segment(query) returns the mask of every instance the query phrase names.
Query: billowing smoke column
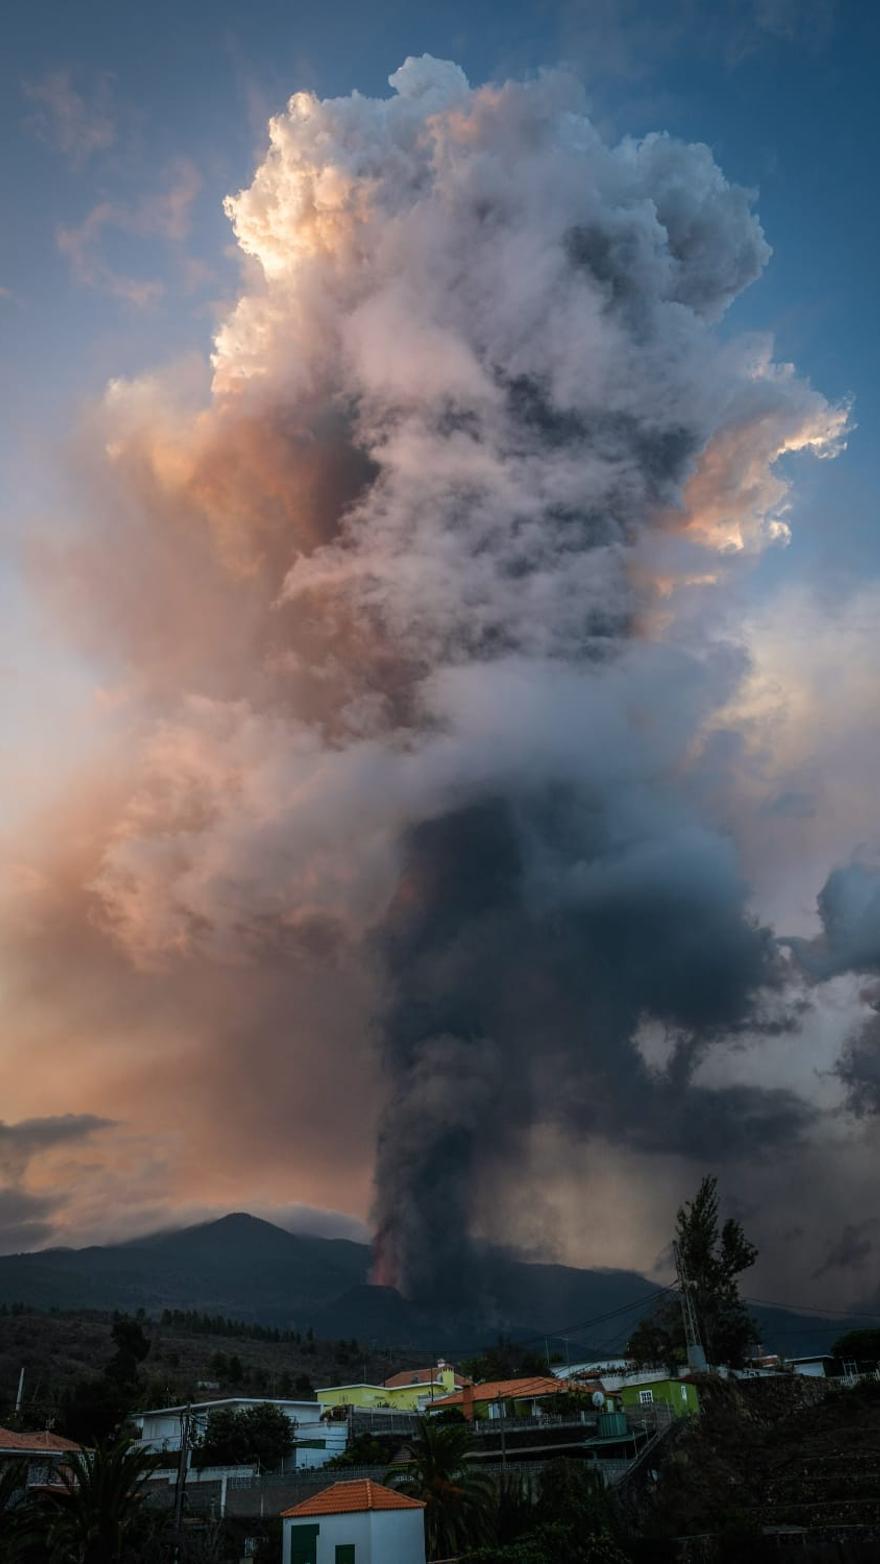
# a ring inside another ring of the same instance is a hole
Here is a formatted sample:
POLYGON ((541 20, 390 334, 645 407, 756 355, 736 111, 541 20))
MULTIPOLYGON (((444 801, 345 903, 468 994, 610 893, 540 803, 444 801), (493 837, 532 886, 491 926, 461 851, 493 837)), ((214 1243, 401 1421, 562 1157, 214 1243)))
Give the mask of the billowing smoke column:
POLYGON ((773 465, 784 452, 834 453, 846 422, 758 340, 721 337, 713 326, 770 255, 746 192, 727 183, 707 150, 658 135, 607 147, 587 119, 579 86, 561 73, 472 91, 458 67, 424 57, 395 72, 390 100, 292 98, 251 187, 227 203, 237 238, 254 265, 247 291, 217 336, 212 404, 187 422, 158 418, 150 387, 115 387, 108 402, 111 459, 134 476, 190 573, 168 587, 169 599, 194 591, 185 678, 142 651, 131 658, 165 715, 148 739, 144 774, 107 847, 94 883, 102 918, 141 964, 194 953, 297 960, 333 949, 379 978, 374 1017, 388 1086, 377 1160, 378 1277, 434 1301, 477 1263, 467 1241, 526 1158, 536 1124, 716 1158, 797 1136, 810 1113, 785 1091, 707 1088, 692 1078, 708 1047, 761 1025, 778 984, 778 948, 750 916, 733 845, 713 821, 714 734, 744 672, 723 589, 753 551, 786 537, 786 485, 773 465), (639 1040, 652 1024, 668 1032, 669 1064, 650 1068, 639 1040))

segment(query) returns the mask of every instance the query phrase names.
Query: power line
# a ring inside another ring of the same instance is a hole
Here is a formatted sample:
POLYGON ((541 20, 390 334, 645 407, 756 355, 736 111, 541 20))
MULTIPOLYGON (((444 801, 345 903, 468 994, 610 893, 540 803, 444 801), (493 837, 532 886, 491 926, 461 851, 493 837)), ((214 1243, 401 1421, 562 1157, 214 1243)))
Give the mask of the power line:
MULTIPOLYGON (((651 1294, 645 1295, 593 1317, 548 1331, 541 1331, 532 1336, 518 1339, 510 1344, 515 1347, 522 1348, 547 1339, 561 1339, 574 1332, 586 1330, 639 1308, 645 1308, 672 1292, 677 1291, 674 1283, 651 1294)), ((450 1354, 463 1358, 494 1350, 498 1345, 498 1338, 491 1342, 466 1348, 459 1345, 447 1349, 450 1354)))
POLYGON ((847 1309, 835 1309, 828 1307, 819 1307, 803 1304, 783 1303, 777 1300, 769 1300, 750 1297, 744 1297, 743 1301, 747 1303, 782 1309, 788 1312, 814 1313, 821 1316, 839 1315, 844 1318, 869 1320, 875 1323, 880 1322, 880 1313, 874 1314, 861 1313, 847 1309))

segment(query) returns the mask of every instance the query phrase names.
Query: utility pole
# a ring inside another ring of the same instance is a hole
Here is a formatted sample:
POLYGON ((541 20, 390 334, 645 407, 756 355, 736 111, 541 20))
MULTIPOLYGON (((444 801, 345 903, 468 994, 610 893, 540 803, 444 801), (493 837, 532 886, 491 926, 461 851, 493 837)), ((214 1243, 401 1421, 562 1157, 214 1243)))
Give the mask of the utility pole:
POLYGON ((181 1434, 174 1507, 174 1557, 176 1562, 180 1557, 183 1523, 183 1511, 190 1439, 191 1405, 188 1404, 181 1420, 181 1434))
POLYGON ((22 1366, 19 1377, 17 1393, 15 1405, 15 1413, 17 1417, 20 1414, 23 1402, 24 1387, 25 1379, 25 1367, 22 1366))
POLYGON ((688 1366, 692 1371, 703 1372, 707 1369, 706 1355, 701 1340, 697 1320, 692 1301, 689 1282, 680 1246, 677 1241, 672 1244, 680 1297, 688 1366))

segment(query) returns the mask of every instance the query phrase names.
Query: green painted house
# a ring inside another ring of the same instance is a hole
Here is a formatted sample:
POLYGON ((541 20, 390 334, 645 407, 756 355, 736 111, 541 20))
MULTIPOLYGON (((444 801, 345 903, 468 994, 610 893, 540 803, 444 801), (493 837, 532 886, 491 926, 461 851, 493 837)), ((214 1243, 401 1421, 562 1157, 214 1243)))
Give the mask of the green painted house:
POLYGON ((696 1386, 689 1381, 675 1378, 666 1378, 644 1383, 637 1383, 623 1386, 614 1392, 614 1397, 625 1410, 636 1410, 662 1404, 668 1407, 677 1418, 699 1413, 699 1400, 696 1386))

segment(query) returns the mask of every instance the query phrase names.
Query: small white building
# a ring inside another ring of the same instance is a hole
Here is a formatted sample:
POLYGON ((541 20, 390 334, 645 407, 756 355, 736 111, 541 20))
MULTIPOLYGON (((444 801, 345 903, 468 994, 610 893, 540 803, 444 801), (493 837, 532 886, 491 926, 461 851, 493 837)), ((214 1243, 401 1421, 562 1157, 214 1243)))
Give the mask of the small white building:
POLYGON ((368 1479, 338 1482, 283 1513, 282 1564, 425 1564, 425 1503, 368 1479))
POLYGON ((273 1405, 284 1413, 293 1426, 295 1449, 286 1465, 296 1469, 320 1467, 345 1450, 348 1434, 346 1422, 331 1422, 323 1417, 323 1408, 317 1400, 295 1400, 271 1398, 234 1397, 147 1410, 136 1414, 133 1419, 139 1430, 138 1447, 144 1451, 176 1454, 180 1451, 182 1423, 187 1411, 192 1416, 195 1434, 204 1434, 210 1412, 224 1408, 239 1412, 264 1405, 273 1405))
POLYGON ((836 1361, 830 1354, 820 1354, 787 1359, 788 1363, 795 1374, 808 1377, 832 1377, 836 1367, 836 1361))

